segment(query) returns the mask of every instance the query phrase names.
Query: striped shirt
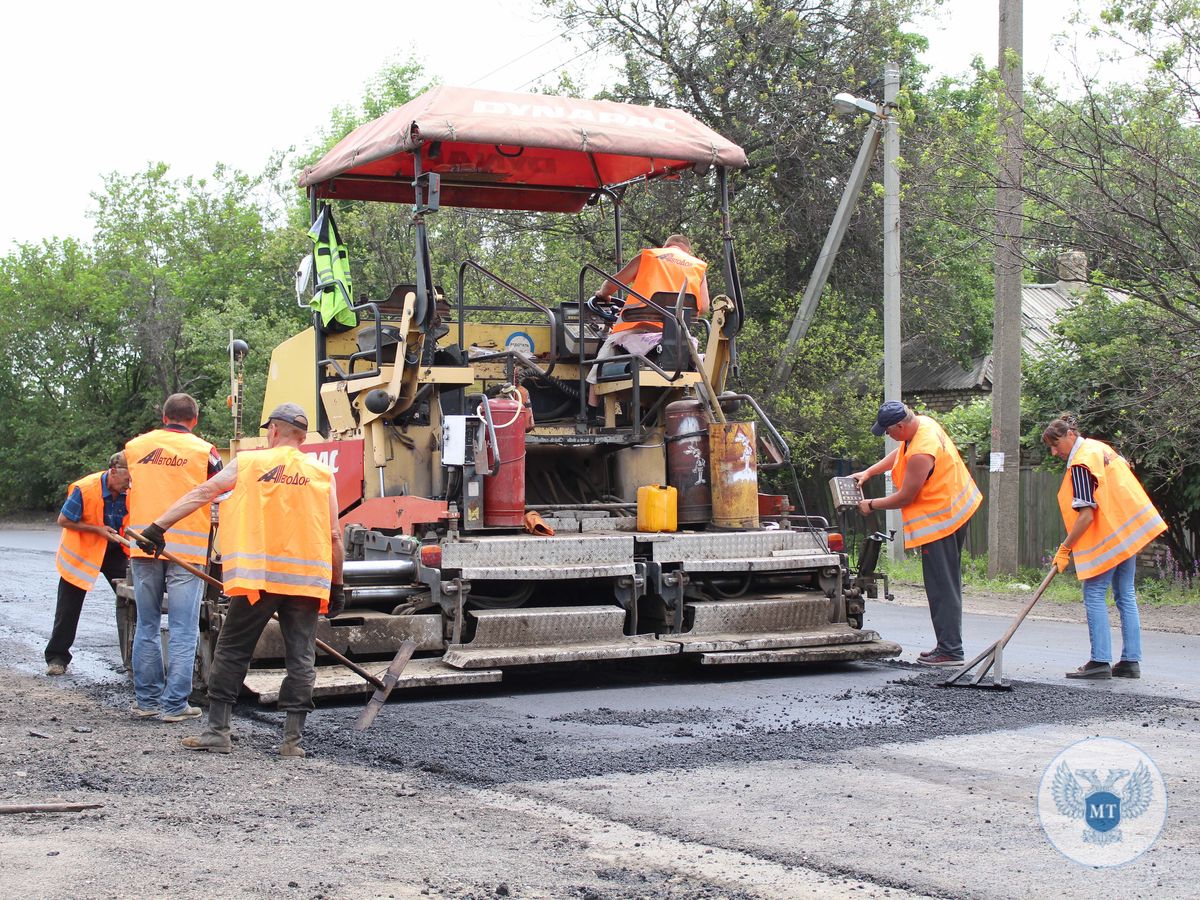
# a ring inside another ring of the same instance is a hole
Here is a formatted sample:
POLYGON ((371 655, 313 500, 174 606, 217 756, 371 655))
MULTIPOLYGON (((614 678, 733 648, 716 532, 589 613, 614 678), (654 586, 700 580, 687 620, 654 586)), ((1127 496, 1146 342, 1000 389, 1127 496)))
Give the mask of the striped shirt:
POLYGON ((1070 468, 1073 498, 1072 509, 1091 508, 1098 508, 1094 498, 1094 492, 1098 483, 1096 478, 1087 467, 1080 465, 1072 465, 1070 468))

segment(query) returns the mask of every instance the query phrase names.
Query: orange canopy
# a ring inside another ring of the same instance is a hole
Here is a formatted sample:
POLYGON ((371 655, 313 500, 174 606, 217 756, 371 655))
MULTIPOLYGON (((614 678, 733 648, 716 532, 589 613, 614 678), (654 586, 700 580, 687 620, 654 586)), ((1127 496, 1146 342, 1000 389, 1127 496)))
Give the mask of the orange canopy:
POLYGON ((686 113, 671 109, 544 95, 502 92, 440 86, 348 134, 315 165, 306 168, 299 183, 323 198, 413 202, 414 153, 420 153, 422 171, 441 175, 441 205, 543 211, 579 211, 597 189, 642 177, 652 178, 687 170, 720 166, 738 168, 748 165, 744 151, 686 113))

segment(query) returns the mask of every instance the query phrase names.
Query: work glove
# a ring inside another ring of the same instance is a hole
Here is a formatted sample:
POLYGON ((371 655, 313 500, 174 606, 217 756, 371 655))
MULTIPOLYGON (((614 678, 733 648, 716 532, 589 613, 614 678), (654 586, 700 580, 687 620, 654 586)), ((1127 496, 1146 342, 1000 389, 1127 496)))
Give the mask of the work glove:
POLYGON ((139 548, 144 552, 157 557, 166 549, 164 531, 158 524, 152 523, 141 532, 141 538, 136 541, 139 548))
POLYGON ((1059 573, 1064 573, 1069 565, 1071 550, 1064 545, 1060 545, 1054 557, 1054 563, 1059 573))
POLYGON ((326 618, 331 620, 345 610, 345 603, 344 586, 340 584, 331 585, 328 608, 326 614, 326 618))

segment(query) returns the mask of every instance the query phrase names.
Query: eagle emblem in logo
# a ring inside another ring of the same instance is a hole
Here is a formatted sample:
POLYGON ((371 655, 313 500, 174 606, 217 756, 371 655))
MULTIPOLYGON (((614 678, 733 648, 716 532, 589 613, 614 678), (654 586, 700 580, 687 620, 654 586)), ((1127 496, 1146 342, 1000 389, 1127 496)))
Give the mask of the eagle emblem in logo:
POLYGON ((1059 765, 1053 776, 1052 791, 1055 805, 1059 813, 1072 819, 1082 819, 1085 826, 1081 837, 1089 844, 1104 845, 1120 842, 1123 838, 1120 826, 1122 820, 1134 819, 1147 813, 1154 795, 1153 779, 1146 765, 1140 761, 1132 773, 1125 769, 1072 769, 1064 759, 1059 765))

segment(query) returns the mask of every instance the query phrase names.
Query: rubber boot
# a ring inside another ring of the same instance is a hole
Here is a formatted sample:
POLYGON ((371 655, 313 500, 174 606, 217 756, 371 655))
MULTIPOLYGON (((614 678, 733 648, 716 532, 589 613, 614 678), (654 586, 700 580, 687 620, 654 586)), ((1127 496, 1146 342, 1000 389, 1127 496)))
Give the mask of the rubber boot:
POLYGON ((225 753, 232 752, 230 721, 233 705, 224 702, 210 701, 207 726, 199 736, 191 736, 183 738, 181 743, 186 748, 192 750, 225 753))
POLYGON ((306 712, 288 712, 284 730, 284 739, 279 748, 279 756, 302 758, 306 756, 306 752, 300 745, 303 729, 307 714, 306 712))

